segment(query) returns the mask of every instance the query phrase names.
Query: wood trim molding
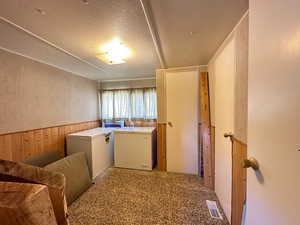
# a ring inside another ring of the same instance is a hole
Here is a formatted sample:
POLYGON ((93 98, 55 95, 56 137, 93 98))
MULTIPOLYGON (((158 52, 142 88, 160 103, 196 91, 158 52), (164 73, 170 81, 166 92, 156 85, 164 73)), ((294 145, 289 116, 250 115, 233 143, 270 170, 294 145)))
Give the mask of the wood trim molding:
POLYGON ((211 140, 211 161, 212 163, 211 168, 212 184, 212 188, 214 191, 215 187, 215 126, 211 126, 210 128, 211 140))
POLYGON ((149 3, 149 1, 144 0, 140 0, 141 8, 142 6, 143 11, 148 27, 150 33, 155 49, 156 53, 160 63, 160 65, 162 68, 166 68, 167 66, 162 49, 159 35, 157 31, 156 25, 154 22, 153 15, 151 7, 149 3))
POLYGON ((51 127, 17 132, 13 133, 4 134, 0 135, 0 159, 8 160, 13 161, 21 161, 33 156, 41 154, 47 152, 57 151, 61 152, 62 156, 65 156, 65 138, 68 134, 98 127, 100 126, 100 120, 95 120, 97 121, 92 121, 76 123, 72 124, 55 126, 51 127))
POLYGON ((200 122, 201 124, 200 129, 200 133, 199 137, 201 141, 201 150, 203 162, 203 166, 204 182, 205 186, 210 187, 208 188, 214 189, 214 163, 215 165, 214 158, 214 154, 212 146, 212 134, 210 114, 210 107, 209 84, 209 78, 207 72, 200 72, 199 77, 200 75, 200 122))
POLYGON ((242 145, 248 145, 246 144, 242 141, 237 138, 233 135, 228 136, 230 137, 230 142, 231 140, 232 144, 235 142, 236 142, 242 145))
POLYGON ((155 80, 156 78, 151 76, 149 77, 137 78, 121 79, 105 80, 101 80, 98 82, 102 83, 106 83, 117 82, 121 82, 126 81, 124 82, 131 81, 136 81, 151 80, 155 80))
POLYGON ((198 65, 196 66, 179 67, 175 67, 166 69, 159 69, 156 71, 172 72, 180 72, 193 71, 198 70, 200 72, 207 72, 208 68, 208 66, 206 65, 198 65))
POLYGON ((214 61, 216 58, 222 51, 226 45, 233 37, 239 26, 243 21, 249 14, 249 9, 248 9, 241 18, 238 23, 234 26, 233 30, 229 33, 225 39, 218 48, 218 49, 211 58, 208 63, 209 66, 210 64, 210 63, 214 61))

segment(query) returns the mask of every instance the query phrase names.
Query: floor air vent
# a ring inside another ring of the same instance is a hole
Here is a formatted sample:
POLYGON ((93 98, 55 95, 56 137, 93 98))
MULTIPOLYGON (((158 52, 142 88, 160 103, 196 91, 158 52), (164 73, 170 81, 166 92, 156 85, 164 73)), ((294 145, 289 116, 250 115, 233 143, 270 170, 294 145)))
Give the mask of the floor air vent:
POLYGON ((220 213, 219 209, 218 209, 216 201, 214 201, 206 200, 207 205, 210 215, 212 218, 221 219, 223 220, 223 218, 221 214, 220 213))

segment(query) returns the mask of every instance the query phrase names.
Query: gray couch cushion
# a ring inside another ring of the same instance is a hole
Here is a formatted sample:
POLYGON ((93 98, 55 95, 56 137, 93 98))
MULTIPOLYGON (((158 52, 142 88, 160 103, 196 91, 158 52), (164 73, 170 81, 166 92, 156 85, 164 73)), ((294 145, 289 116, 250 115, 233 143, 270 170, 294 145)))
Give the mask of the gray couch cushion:
POLYGON ((87 164, 86 159, 85 153, 81 152, 80 153, 76 153, 69 156, 46 166, 45 169, 52 171, 59 172, 65 175, 66 179, 66 199, 69 206, 74 200, 75 200, 92 185, 92 180, 91 180, 87 164))
POLYGON ((63 158, 61 151, 55 151, 53 152, 47 152, 39 155, 33 156, 27 159, 22 161, 24 163, 30 165, 39 167, 43 167, 60 159, 63 158))

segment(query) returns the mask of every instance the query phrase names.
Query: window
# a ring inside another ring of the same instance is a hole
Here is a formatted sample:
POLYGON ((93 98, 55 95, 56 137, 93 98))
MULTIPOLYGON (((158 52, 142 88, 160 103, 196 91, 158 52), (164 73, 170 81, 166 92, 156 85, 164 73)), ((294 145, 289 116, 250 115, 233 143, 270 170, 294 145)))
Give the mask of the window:
POLYGON ((115 90, 106 90, 102 91, 101 98, 102 119, 107 120, 118 120, 122 119, 139 120, 137 119, 151 120, 156 119, 157 115, 156 90, 155 88, 145 88, 143 89, 137 89, 115 90))

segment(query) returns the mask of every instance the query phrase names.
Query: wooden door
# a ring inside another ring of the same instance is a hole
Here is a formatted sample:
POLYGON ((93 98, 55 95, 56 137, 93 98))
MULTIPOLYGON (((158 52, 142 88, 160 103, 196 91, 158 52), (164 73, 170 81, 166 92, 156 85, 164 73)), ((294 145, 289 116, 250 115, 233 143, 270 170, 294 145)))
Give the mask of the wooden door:
POLYGON ((196 70, 194 71, 168 72, 166 74, 166 98, 167 132, 166 136, 167 142, 167 171, 192 174, 198 174, 198 143, 199 101, 199 74, 196 70))

